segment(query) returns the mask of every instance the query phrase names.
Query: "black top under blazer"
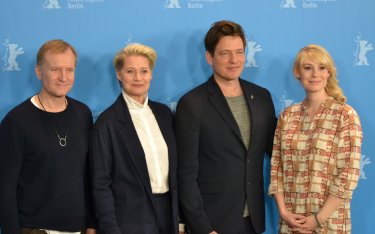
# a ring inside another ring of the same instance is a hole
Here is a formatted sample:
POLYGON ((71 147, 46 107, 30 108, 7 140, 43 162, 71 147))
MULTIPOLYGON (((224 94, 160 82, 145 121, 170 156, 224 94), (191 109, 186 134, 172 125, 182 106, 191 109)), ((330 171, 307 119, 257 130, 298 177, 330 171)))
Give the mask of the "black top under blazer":
POLYGON ((264 153, 271 155, 273 138, 276 122, 274 106, 270 94, 266 89, 244 80, 240 79, 240 83, 249 109, 250 117, 250 142, 248 151, 243 141, 238 125, 220 88, 212 76, 208 81, 190 91, 181 98, 177 106, 175 122, 175 129, 178 152, 178 181, 180 210, 182 217, 194 234, 206 234, 213 230, 221 234, 229 234, 238 233, 243 216, 246 198, 248 202, 248 207, 253 226, 257 233, 262 233, 265 229, 265 212, 263 170, 264 153))
MULTIPOLYGON (((93 196, 100 234, 153 234, 158 233, 158 226, 154 198, 152 194, 151 186, 144 152, 140 141, 138 137, 126 103, 121 94, 113 104, 99 116, 94 126, 92 133, 90 152, 91 160, 91 170, 93 190, 93 196)), ((171 199, 172 214, 171 223, 175 234, 178 234, 178 213, 176 179, 176 169, 177 165, 176 152, 176 146, 173 129, 173 117, 168 107, 162 104, 149 100, 148 103, 156 119, 165 141, 168 147, 169 161, 169 184, 171 199)))

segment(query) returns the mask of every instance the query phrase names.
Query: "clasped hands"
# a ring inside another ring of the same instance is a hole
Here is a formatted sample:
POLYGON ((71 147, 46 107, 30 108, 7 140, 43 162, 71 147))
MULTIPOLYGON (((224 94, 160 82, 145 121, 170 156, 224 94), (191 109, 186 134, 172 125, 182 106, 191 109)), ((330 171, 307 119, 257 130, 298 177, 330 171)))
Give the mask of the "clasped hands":
POLYGON ((291 212, 286 212, 283 214, 281 214, 281 218, 288 224, 290 230, 294 232, 305 234, 313 233, 319 226, 315 219, 314 215, 307 216, 307 217, 302 215, 290 213, 291 212))

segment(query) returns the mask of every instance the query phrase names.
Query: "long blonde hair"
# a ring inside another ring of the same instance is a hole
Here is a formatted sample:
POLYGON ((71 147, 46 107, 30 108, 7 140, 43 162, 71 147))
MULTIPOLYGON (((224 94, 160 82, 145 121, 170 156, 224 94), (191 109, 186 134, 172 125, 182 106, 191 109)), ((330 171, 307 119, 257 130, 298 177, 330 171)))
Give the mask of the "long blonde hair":
POLYGON ((325 90, 329 96, 333 97, 337 101, 340 103, 346 103, 346 98, 343 93, 343 90, 339 86, 337 76, 336 68, 333 60, 327 50, 320 46, 315 44, 311 44, 302 48, 297 55, 293 67, 293 72, 296 77, 300 70, 304 60, 308 57, 308 58, 312 59, 318 63, 322 64, 328 70, 330 74, 325 87, 325 90))

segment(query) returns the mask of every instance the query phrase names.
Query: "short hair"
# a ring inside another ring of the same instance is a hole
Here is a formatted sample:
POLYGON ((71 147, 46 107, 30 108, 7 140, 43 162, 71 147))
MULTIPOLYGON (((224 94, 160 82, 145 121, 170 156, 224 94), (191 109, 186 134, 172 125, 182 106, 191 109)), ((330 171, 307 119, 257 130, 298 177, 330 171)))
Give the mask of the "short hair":
POLYGON ((333 60, 331 56, 327 50, 320 46, 315 44, 311 44, 307 46, 302 48, 298 53, 295 60, 293 67, 293 71, 294 75, 298 78, 296 73, 299 72, 303 63, 306 58, 309 58, 322 65, 329 71, 330 75, 328 78, 325 90, 329 96, 333 97, 337 101, 340 103, 346 103, 346 98, 343 93, 342 89, 339 87, 336 68, 333 60))
POLYGON ((44 61, 46 55, 50 53, 53 54, 57 54, 62 53, 68 50, 71 50, 74 55, 75 59, 75 66, 77 63, 77 54, 75 48, 67 42, 60 39, 56 39, 45 42, 39 49, 37 55, 37 59, 36 64, 40 66, 44 61))
POLYGON ((153 70, 153 68, 156 62, 157 56, 157 55, 156 51, 152 48, 148 46, 142 44, 136 43, 131 43, 133 44, 129 44, 118 52, 115 56, 113 60, 114 68, 115 66, 116 71, 118 71, 122 69, 125 62, 127 56, 134 55, 138 55, 146 57, 148 59, 151 70, 153 70))
POLYGON ((216 22, 211 26, 211 27, 206 34, 204 41, 206 51, 207 51, 213 56, 217 45, 220 39, 226 36, 238 36, 242 39, 244 47, 245 50, 246 46, 246 38, 243 30, 241 26, 235 22, 224 20, 216 22))

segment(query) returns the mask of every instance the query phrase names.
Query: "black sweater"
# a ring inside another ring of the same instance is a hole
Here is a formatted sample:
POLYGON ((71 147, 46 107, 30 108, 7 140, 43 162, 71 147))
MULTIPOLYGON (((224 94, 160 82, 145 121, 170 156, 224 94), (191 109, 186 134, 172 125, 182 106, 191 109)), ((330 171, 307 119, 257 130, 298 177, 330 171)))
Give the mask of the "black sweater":
POLYGON ((65 111, 57 113, 47 113, 34 106, 29 99, 17 106, 6 115, 0 126, 0 228, 4 234, 13 234, 20 233, 20 227, 47 229, 63 231, 80 231, 87 227, 87 215, 92 214, 89 196, 88 162, 87 161, 89 132, 92 125, 92 117, 89 109, 86 105, 68 97, 68 106, 65 111), (67 144, 64 148, 60 146, 57 135, 48 117, 49 116, 61 137, 65 137, 66 127, 66 111, 68 111, 68 129, 67 144))

